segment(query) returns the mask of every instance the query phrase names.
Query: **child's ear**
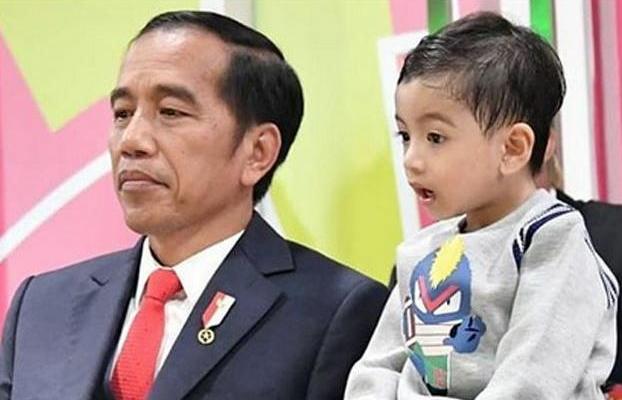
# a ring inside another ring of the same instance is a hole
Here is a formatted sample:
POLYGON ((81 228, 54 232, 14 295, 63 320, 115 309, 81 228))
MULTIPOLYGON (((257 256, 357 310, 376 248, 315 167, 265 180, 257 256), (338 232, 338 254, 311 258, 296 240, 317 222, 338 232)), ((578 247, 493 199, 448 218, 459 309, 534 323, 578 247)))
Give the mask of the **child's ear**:
POLYGON ((273 123, 263 123, 253 127, 248 131, 244 133, 243 142, 246 160, 241 178, 243 185, 253 187, 272 167, 277 159, 281 145, 281 137, 279 128, 273 123))
POLYGON ((535 134, 529 125, 522 123, 516 123, 509 127, 505 135, 503 150, 503 154, 500 168, 500 172, 504 175, 508 175, 516 173, 528 165, 532 152, 535 141, 535 134))

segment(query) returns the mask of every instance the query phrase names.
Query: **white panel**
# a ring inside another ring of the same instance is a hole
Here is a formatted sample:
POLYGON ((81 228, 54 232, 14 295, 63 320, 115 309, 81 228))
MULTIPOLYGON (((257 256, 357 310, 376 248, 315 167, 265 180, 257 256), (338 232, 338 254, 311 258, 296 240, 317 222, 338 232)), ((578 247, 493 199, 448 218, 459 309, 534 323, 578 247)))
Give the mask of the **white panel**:
POLYGON ((416 46, 428 31, 418 31, 379 39, 378 48, 383 96, 383 101, 388 131, 391 143, 393 166, 397 187, 398 201, 401 213, 402 231, 404 237, 410 236, 420 228, 419 216, 415 197, 406 179, 403 166, 403 148, 401 142, 395 135, 397 128, 395 122, 394 94, 401 65, 398 61, 410 50, 416 46))
POLYGON ((250 26, 254 26, 254 19, 253 4, 252 0, 201 0, 200 5, 200 9, 206 11, 211 11, 229 16, 246 25, 250 26))
POLYGON ((562 155, 564 170, 565 190, 574 197, 581 199, 593 198, 596 194, 594 153, 593 144, 591 73, 591 58, 590 43, 587 39, 590 35, 589 15, 588 11, 589 3, 582 0, 555 0, 555 21, 557 48, 561 60, 564 67, 567 85, 567 94, 561 111, 562 155))
POLYGON ((218 13, 222 14, 226 14, 226 10, 225 3, 226 5, 226 0, 201 0, 200 3, 200 9, 204 11, 209 11, 218 13))
POLYGON ((460 9, 459 0, 452 0, 451 3, 451 10, 452 20, 454 21, 460 18, 461 16, 460 9))
POLYGON ((530 15, 530 4, 529 0, 500 0, 499 7, 500 5, 500 11, 503 16, 515 24, 525 26, 531 26, 530 15))

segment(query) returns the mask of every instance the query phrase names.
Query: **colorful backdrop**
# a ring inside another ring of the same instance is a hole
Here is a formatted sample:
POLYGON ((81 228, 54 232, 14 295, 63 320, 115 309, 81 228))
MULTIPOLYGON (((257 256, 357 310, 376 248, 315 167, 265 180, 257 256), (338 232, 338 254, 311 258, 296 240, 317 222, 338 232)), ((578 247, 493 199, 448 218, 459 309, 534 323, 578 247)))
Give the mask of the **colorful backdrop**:
POLYGON ((431 220, 417 205, 403 180, 399 142, 394 136, 392 95, 401 58, 423 35, 462 15, 481 9, 497 10, 518 23, 531 26, 556 46, 567 71, 568 95, 560 117, 566 188, 572 196, 622 202, 622 138, 620 105, 622 34, 622 3, 605 0, 291 0, 138 1, 0 0, 0 318, 16 287, 25 276, 50 270, 99 253, 127 247, 137 236, 126 229, 112 189, 105 144, 112 121, 107 102, 126 43, 151 16, 168 9, 207 9, 225 12, 257 27, 276 41, 299 74, 305 91, 306 109, 299 137, 285 166, 277 173, 269 199, 260 209, 284 235, 307 244, 379 280, 386 281, 393 262, 395 245, 405 236, 431 220))

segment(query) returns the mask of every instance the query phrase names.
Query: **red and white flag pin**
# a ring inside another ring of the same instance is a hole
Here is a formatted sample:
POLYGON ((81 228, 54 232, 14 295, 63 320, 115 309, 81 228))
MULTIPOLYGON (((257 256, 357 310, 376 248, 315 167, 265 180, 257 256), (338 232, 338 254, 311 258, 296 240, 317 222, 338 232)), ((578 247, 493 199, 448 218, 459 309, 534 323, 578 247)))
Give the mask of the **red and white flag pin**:
POLYGON ((214 296, 205 310, 202 317, 203 328, 198 332, 197 339, 203 345, 210 345, 215 339, 215 334, 212 328, 220 325, 234 304, 236 300, 234 297, 219 291, 214 296))

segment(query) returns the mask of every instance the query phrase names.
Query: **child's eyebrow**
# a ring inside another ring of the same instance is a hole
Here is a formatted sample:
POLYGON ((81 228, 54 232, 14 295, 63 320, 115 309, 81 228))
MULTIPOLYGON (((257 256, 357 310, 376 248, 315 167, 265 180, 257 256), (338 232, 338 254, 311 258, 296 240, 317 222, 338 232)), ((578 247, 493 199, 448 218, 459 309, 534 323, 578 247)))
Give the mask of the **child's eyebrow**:
POLYGON ((435 120, 440 121, 444 123, 453 127, 457 128, 457 126, 451 118, 444 114, 439 112, 426 112, 417 119, 421 121, 430 120, 435 120))
POLYGON ((400 123, 405 124, 404 120, 397 114, 395 114, 395 120, 400 123))

